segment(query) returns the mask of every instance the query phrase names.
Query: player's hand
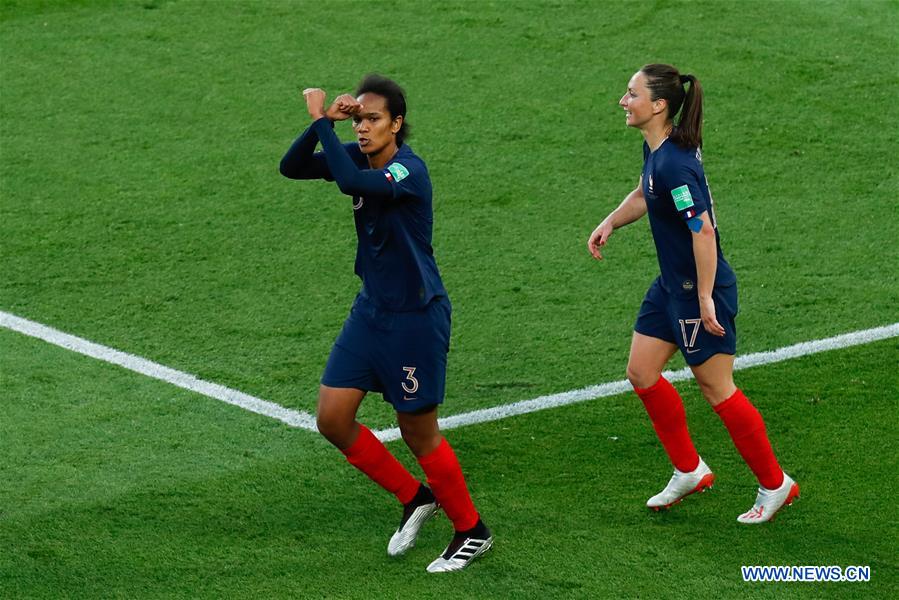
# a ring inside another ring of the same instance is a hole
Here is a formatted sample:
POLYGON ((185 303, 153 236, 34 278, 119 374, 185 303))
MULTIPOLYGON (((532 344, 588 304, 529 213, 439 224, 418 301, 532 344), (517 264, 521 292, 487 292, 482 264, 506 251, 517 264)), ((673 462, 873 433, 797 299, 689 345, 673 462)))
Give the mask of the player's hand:
POLYGON ((709 333, 718 337, 723 337, 725 334, 725 330, 718 322, 716 318, 716 313, 713 298, 699 298, 700 311, 700 315, 704 329, 709 333))
POLYGON ((303 90, 303 94, 309 114, 313 120, 317 120, 325 116, 324 106, 326 97, 324 90, 317 88, 308 88, 303 90))
POLYGON ((349 94, 342 94, 336 98, 325 112, 325 116, 334 121, 346 120, 363 109, 362 104, 357 101, 354 97, 349 94))
POLYGON ((603 258, 601 254, 600 248, 605 245, 608 239, 611 235, 614 229, 608 218, 597 226, 591 234, 588 240, 587 245, 588 250, 595 259, 602 260, 603 258))

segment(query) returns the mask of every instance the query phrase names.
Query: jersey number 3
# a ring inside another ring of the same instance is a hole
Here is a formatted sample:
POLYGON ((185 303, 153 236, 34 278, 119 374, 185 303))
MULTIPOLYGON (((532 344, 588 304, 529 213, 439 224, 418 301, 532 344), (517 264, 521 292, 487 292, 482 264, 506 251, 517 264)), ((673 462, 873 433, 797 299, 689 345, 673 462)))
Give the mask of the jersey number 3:
POLYGON ((419 389, 419 381, 413 376, 417 367, 402 367, 406 374, 405 380, 401 384, 404 391, 409 394, 414 394, 419 389))

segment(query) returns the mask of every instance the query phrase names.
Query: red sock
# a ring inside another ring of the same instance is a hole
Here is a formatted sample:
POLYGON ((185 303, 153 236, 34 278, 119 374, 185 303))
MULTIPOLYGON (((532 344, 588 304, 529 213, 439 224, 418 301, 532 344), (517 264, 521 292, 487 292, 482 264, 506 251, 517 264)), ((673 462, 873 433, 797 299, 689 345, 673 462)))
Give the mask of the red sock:
POLYGON ((699 457, 691 440, 687 426, 685 413, 682 401, 677 391, 664 377, 660 376, 658 381, 652 386, 648 388, 633 388, 641 399, 652 422, 656 432, 672 463, 677 469, 683 472, 691 472, 699 466, 699 457))
POLYGON ((361 424, 359 434, 354 443, 348 448, 342 451, 349 463, 357 468, 383 488, 395 495, 400 502, 405 504, 411 501, 418 491, 420 484, 374 435, 370 430, 361 424))
POLYGON ((728 430, 737 449, 762 486, 769 489, 776 489, 783 484, 783 472, 777 461, 767 436, 764 422, 759 412, 751 403, 741 390, 737 389, 733 395, 718 405, 714 409, 728 430))
POLYGON ((456 531, 465 531, 472 528, 477 524, 479 517, 470 497, 461 468, 455 454, 448 442, 444 438, 436 449, 428 455, 418 458, 419 462, 427 476, 427 481, 439 503, 448 517, 452 521, 456 531))

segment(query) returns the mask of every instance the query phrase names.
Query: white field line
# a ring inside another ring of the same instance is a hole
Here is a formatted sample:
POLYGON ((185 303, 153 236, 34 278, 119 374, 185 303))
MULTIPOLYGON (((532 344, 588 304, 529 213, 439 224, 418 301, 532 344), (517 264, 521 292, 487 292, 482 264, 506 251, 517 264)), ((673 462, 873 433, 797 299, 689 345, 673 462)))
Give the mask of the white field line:
POLYGON ((292 426, 317 432, 314 417, 305 412, 292 410, 227 387, 199 379, 194 376, 159 364, 140 357, 123 352, 83 339, 8 313, 0 311, 0 326, 4 327, 96 359, 117 365, 144 375, 170 383, 174 385, 239 407, 249 411, 273 418, 292 426))
MULTIPOLYGON (((315 418, 306 412, 293 410, 214 383, 203 381, 193 376, 139 357, 109 348, 8 313, 0 311, 0 326, 37 338, 58 346, 134 371, 283 422, 291 426, 317 432, 315 418)), ((441 429, 450 429, 615 395, 629 391, 631 387, 627 379, 603 384, 455 415, 438 419, 441 429)), ((796 344, 775 350, 738 356, 735 361, 735 370, 770 364, 826 351, 860 345, 899 336, 899 322, 889 325, 796 344)), ((665 377, 674 382, 692 378, 692 373, 687 367, 676 371, 665 371, 665 377)), ((401 438, 398 427, 374 432, 381 441, 391 441, 401 438)))
MULTIPOLYGON (((536 398, 469 412, 438 419, 441 429, 450 429, 467 425, 498 420, 513 416, 620 394, 632 390, 627 379, 536 398)), ((845 334, 813 341, 800 343, 775 350, 755 353, 737 357, 735 361, 735 370, 775 363, 830 350, 845 348, 899 336, 899 322, 889 325, 845 334)), ((692 372, 686 367, 677 371, 666 371, 663 375, 671 382, 686 380, 692 378, 692 372)), ((378 438, 385 442, 401 438, 398 427, 375 432, 378 438)))

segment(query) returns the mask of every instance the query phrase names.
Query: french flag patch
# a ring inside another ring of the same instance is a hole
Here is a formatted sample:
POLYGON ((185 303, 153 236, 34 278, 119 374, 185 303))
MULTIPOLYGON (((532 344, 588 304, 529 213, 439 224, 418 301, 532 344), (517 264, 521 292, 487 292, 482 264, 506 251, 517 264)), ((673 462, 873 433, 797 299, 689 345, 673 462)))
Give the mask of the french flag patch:
POLYGON ((392 183, 395 180, 390 172, 391 171, 385 171, 385 175, 387 180, 392 183))
POLYGON ((686 210, 684 214, 685 218, 689 219, 695 216, 696 216, 696 212, 693 210, 686 210))

